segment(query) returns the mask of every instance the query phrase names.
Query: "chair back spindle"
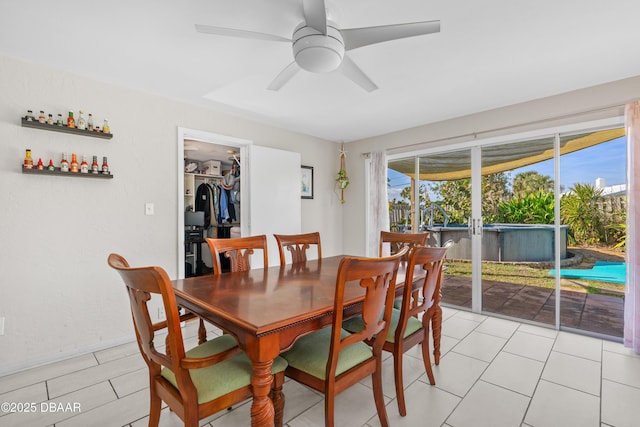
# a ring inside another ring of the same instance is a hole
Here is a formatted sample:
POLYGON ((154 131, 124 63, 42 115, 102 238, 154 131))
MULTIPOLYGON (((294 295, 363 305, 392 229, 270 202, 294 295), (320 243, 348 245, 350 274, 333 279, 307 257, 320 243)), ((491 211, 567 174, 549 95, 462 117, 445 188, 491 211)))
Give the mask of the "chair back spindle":
POLYGON ((311 233, 292 235, 273 234, 278 244, 281 265, 286 265, 286 255, 285 250, 289 251, 291 255, 292 264, 304 263, 307 259, 307 250, 309 250, 311 245, 316 245, 317 249, 318 259, 322 259, 322 252, 319 232, 311 233))
MULTIPOLYGON (((390 254, 392 255, 399 252, 403 247, 407 247, 411 248, 417 246, 425 246, 429 235, 429 233, 421 233, 415 234, 381 231, 380 234, 379 257, 384 255, 384 247, 387 242, 390 246, 390 254)), ((408 259, 408 253, 403 259, 404 262, 408 259)))

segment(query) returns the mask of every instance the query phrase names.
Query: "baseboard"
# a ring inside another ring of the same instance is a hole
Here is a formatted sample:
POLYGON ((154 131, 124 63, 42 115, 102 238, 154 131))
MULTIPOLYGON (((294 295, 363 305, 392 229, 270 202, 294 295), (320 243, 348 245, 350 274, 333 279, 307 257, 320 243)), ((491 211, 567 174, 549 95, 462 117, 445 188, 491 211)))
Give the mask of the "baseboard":
POLYGON ((58 353, 53 357, 47 357, 40 359, 29 361, 26 363, 20 363, 13 365, 4 365, 0 367, 0 377, 6 376, 53 363, 94 352, 103 350, 112 347, 136 341, 135 335, 130 335, 107 341, 102 341, 98 343, 85 346, 71 351, 58 353))

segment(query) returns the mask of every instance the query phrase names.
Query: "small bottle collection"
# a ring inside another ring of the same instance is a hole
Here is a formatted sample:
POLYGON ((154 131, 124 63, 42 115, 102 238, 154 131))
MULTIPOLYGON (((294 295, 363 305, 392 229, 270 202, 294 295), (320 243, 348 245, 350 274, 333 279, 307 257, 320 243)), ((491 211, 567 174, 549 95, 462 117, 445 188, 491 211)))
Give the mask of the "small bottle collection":
MULTIPOLYGON (((97 155, 89 156, 82 154, 80 160, 77 153, 72 153, 69 159, 67 152, 63 152, 59 162, 54 163, 54 159, 48 156, 48 164, 43 162, 43 157, 39 157, 36 163, 31 149, 26 149, 25 155, 22 167, 24 173, 37 173, 41 171, 45 173, 58 174, 81 175, 103 178, 113 178, 106 156, 102 157, 103 161, 99 164, 97 155), (92 162, 87 161, 92 157, 92 162)), ((57 113, 57 119, 54 119, 54 114, 45 114, 45 110, 40 110, 38 114, 34 115, 33 110, 28 110, 26 115, 22 119, 22 126, 68 133, 79 133, 96 137, 110 139, 112 136, 108 120, 104 119, 102 128, 96 125, 92 114, 85 115, 84 110, 79 110, 75 116, 73 111, 69 111, 65 119, 62 113, 57 113)))
POLYGON ((35 165, 33 159, 31 149, 26 149, 25 157, 23 163, 23 169, 30 169, 54 171, 66 172, 70 173, 111 175, 107 159, 107 156, 103 156, 103 161, 101 167, 98 163, 98 156, 94 155, 92 156, 93 160, 91 166, 88 164, 86 155, 82 155, 82 159, 80 163, 78 161, 76 152, 71 154, 71 161, 69 162, 66 152, 63 152, 60 160, 59 167, 55 167, 54 164, 53 159, 49 159, 48 166, 45 166, 41 157, 40 157, 35 165))
POLYGON ((109 123, 107 119, 104 119, 102 128, 94 125, 94 119, 91 113, 88 114, 88 118, 85 119, 83 110, 79 110, 76 118, 73 111, 69 111, 66 120, 63 120, 62 114, 57 114, 57 120, 54 121, 53 115, 49 113, 46 117, 44 111, 40 110, 36 118, 32 110, 28 110, 26 116, 23 118, 27 121, 37 122, 54 126, 66 127, 70 129, 74 129, 90 131, 100 133, 111 134, 109 123))

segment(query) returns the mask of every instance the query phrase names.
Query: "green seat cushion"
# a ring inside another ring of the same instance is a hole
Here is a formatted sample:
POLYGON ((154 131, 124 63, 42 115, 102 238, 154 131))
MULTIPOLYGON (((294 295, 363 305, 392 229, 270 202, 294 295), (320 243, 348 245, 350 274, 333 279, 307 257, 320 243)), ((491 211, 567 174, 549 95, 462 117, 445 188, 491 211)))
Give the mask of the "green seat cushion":
MULTIPOLYGON (((394 308, 400 310, 402 307, 403 297, 399 297, 394 300, 394 308)), ((413 295, 411 298, 411 302, 410 305, 413 301, 413 295)))
MULTIPOLYGON (((355 332, 361 331, 364 327, 364 323, 360 315, 358 315, 343 322, 342 327, 348 331, 355 332)), ((391 343, 395 342, 395 332, 399 322, 400 314, 400 310, 393 309, 389 330, 386 341, 391 343)), ((403 336, 404 339, 422 328, 422 322, 414 317, 409 317, 403 336)))
MULTIPOLYGON (((190 375, 198 394, 198 404, 204 403, 215 399, 230 392, 249 385, 252 372, 251 360, 243 352, 216 364, 203 368, 190 370, 190 375)), ((236 345, 235 339, 229 335, 225 335, 206 342, 186 352, 187 357, 200 358, 219 353, 236 345)), ((287 361, 278 356, 274 361, 272 367, 272 373, 282 372, 287 368, 287 361)), ((177 382, 173 372, 166 367, 161 370, 161 375, 178 389, 177 382)))
MULTIPOLYGON (((292 349, 282 354, 290 366, 322 380, 326 380, 326 368, 328 361, 330 346, 332 328, 325 328, 321 330, 300 338, 294 345, 292 349)), ((373 356, 373 353, 370 347, 362 342, 357 342, 343 349, 340 353, 336 370, 336 375, 339 375, 373 356)), ((346 330, 341 330, 341 338, 346 338, 349 334, 346 330)))

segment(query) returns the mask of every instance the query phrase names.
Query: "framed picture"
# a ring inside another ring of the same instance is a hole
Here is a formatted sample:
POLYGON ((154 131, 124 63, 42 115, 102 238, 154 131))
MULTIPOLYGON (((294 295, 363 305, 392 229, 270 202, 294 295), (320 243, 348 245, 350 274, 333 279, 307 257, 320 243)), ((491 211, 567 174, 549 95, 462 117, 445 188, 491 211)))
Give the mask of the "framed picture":
POLYGON ((313 167, 309 166, 301 166, 301 199, 314 199, 314 182, 313 167))

